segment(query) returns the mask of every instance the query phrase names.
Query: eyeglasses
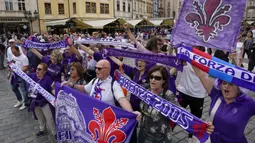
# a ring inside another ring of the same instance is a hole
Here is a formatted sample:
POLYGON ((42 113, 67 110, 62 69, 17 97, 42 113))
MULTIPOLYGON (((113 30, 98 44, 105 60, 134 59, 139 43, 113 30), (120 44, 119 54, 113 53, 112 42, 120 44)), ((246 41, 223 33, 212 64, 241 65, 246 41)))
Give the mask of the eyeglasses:
POLYGON ((39 71, 43 70, 40 68, 35 69, 38 71, 39 71))
POLYGON ((108 68, 106 67, 96 67, 97 70, 100 71, 105 68, 108 68))
POLYGON ((162 77, 158 76, 156 76, 150 75, 149 79, 150 77, 150 80, 154 79, 158 81, 162 80, 162 77))

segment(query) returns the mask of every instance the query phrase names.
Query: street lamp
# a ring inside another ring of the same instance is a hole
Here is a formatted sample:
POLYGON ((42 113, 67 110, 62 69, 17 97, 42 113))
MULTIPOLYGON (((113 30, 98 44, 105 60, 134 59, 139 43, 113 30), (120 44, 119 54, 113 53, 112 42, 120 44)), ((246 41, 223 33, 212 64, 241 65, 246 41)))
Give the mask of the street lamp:
POLYGON ((33 12, 33 16, 31 11, 25 11, 23 12, 25 19, 27 19, 30 23, 30 24, 31 30, 30 28, 31 32, 32 35, 33 31, 32 22, 37 19, 39 14, 38 13, 36 10, 33 12))

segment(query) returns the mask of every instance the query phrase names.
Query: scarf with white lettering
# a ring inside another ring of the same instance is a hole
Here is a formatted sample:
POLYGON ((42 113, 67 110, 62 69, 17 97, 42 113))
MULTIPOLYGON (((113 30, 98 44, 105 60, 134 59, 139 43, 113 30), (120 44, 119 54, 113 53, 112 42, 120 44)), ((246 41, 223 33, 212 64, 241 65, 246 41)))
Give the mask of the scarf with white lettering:
POLYGON ((213 77, 218 78, 227 82, 232 83, 238 86, 239 86, 255 91, 255 74, 236 66, 217 58, 203 52, 197 49, 183 45, 178 46, 177 58, 183 60, 184 60, 188 62, 197 67, 208 74, 213 77))
POLYGON ((146 103, 147 104, 152 107, 158 111, 163 115, 172 121, 176 123, 188 132, 194 135, 199 139, 201 143, 203 143, 207 140, 209 136, 206 131, 207 125, 207 124, 200 119, 188 112, 184 109, 160 97, 152 93, 144 88, 140 85, 122 75, 118 72, 116 70, 115 75, 115 80, 124 88, 132 94, 136 96, 146 103))
POLYGON ((69 45, 67 41, 68 40, 62 40, 58 42, 49 43, 45 43, 35 42, 29 40, 25 40, 22 45, 22 47, 27 48, 43 49, 52 49, 65 48, 69 45))
POLYGON ((52 95, 47 91, 43 88, 37 83, 33 80, 25 73, 20 69, 16 67, 13 63, 10 63, 9 65, 13 72, 14 72, 28 83, 32 89, 34 89, 38 91, 38 93, 42 94, 43 97, 50 103, 54 106, 55 106, 55 97, 52 95))
POLYGON ((134 50, 136 49, 134 45, 130 43, 127 43, 125 40, 125 39, 104 38, 92 39, 94 38, 85 38, 83 39, 82 39, 74 41, 74 43, 81 44, 101 44, 107 46, 113 45, 114 46, 118 46, 124 49, 130 48, 128 49, 134 49, 134 50))

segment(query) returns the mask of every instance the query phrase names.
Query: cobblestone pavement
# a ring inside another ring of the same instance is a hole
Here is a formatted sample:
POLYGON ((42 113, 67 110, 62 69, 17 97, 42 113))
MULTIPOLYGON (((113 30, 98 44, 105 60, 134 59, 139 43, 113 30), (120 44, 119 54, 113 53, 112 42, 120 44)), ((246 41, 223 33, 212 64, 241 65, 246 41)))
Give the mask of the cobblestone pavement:
POLYGON ((8 71, 2 70, 0 72, 0 143, 51 143, 55 142, 55 141, 51 135, 41 137, 36 139, 35 135, 39 130, 39 126, 36 120, 35 121, 31 113, 27 112, 27 110, 19 111, 18 108, 13 108, 14 104, 16 104, 17 100, 14 94, 11 90, 10 84, 8 82, 6 76, 8 71))
MULTIPOLYGON (((38 131, 38 125, 37 121, 33 119, 32 114, 27 112, 27 110, 20 111, 16 108, 13 107, 17 100, 11 89, 6 77, 7 72, 4 70, 0 70, 0 143, 51 143, 55 142, 50 135, 41 137, 36 139, 35 135, 38 131)), ((179 127, 177 126, 174 131, 173 138, 173 143, 187 143, 188 137, 188 133, 179 127)), ((255 116, 249 122, 245 130, 245 134, 249 142, 250 143, 255 143, 255 116)), ((208 117, 208 113, 210 102, 210 98, 206 97, 205 99, 202 119, 204 120, 208 117)), ((250 93, 250 94, 255 100, 255 93, 250 93)))

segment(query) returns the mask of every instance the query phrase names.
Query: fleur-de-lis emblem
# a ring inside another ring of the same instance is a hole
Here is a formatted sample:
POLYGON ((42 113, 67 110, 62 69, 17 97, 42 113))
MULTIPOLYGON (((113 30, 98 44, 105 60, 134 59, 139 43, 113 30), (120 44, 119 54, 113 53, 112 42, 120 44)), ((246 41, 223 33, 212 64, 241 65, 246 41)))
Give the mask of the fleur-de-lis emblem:
POLYGON ((127 123, 129 120, 128 118, 124 118, 116 119, 116 116, 111 107, 107 107, 109 108, 104 109, 101 115, 98 109, 94 108, 93 109, 93 113, 96 120, 91 120, 88 125, 88 129, 91 133, 91 137, 96 141, 99 143, 119 143, 125 141, 126 137, 126 134, 121 130, 120 129, 124 127, 127 123))
POLYGON ((213 38, 218 35, 217 30, 223 31, 223 27, 228 25, 231 21, 231 17, 230 16, 225 13, 227 13, 232 9, 232 5, 227 4, 222 6, 222 4, 221 6, 223 0, 205 0, 204 4, 202 5, 196 0, 194 0, 193 4, 195 11, 195 12, 188 13, 185 18, 186 22, 190 23, 191 27, 196 29, 196 34, 200 37, 202 37, 204 42, 208 42, 211 38, 213 38))
POLYGON ((194 136, 195 134, 197 138, 200 139, 202 138, 206 130, 207 126, 207 124, 205 124, 199 125, 199 123, 195 123, 192 127, 193 128, 194 136))
POLYGON ((101 100, 102 98, 102 91, 105 90, 99 87, 100 86, 95 86, 95 89, 94 98, 101 100))

